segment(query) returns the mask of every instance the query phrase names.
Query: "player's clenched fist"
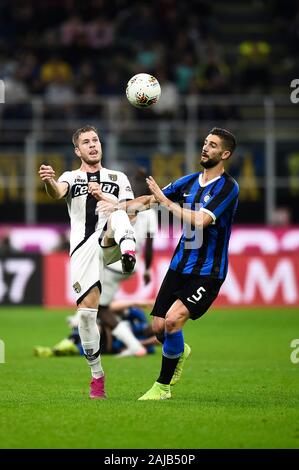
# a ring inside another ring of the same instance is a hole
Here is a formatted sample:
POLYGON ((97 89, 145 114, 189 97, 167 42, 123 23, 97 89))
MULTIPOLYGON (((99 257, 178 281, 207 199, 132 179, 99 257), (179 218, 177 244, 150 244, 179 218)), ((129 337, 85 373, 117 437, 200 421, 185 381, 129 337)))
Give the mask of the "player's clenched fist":
POLYGON ((98 200, 100 200, 102 195, 101 187, 100 187, 99 183, 95 182, 90 182, 88 185, 88 192, 98 200))
POLYGON ((39 174, 42 180, 45 181, 50 179, 54 179, 55 177, 55 172, 51 166, 43 165, 41 165, 39 170, 39 174))

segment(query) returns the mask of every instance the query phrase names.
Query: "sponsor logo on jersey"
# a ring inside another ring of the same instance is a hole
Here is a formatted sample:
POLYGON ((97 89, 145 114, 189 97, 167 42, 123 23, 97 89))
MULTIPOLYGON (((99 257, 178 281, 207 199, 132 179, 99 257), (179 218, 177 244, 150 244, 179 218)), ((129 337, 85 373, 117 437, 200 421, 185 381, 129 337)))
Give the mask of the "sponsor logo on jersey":
POLYGON ((211 197, 211 196, 212 195, 208 194, 204 196, 204 201, 205 203, 208 202, 211 197))
POLYGON ((101 191, 104 193, 109 193, 117 197, 118 197, 119 193, 119 188, 118 184, 107 182, 101 182, 100 185, 101 191))
MULTIPOLYGON (((84 184, 74 184, 71 189, 72 198, 75 198, 81 196, 87 196, 88 192, 88 185, 85 181, 84 184)), ((118 197, 119 193, 119 188, 118 184, 113 183, 109 182, 100 182, 100 187, 103 193, 109 193, 117 197, 118 197)))
POLYGON ((132 192, 132 190, 130 186, 126 186, 125 191, 130 192, 132 192))
POLYGON ((108 174, 108 178, 109 177, 111 181, 117 181, 117 175, 115 174, 108 174))
POLYGON ((93 181, 97 181, 98 179, 97 175, 91 175, 90 178, 91 183, 93 181))
POLYGON ((75 177, 74 183, 86 183, 86 180, 82 178, 78 177, 76 179, 75 177))
POLYGON ((72 186, 71 190, 72 198, 78 197, 80 196, 84 196, 88 194, 88 186, 85 181, 84 184, 76 184, 72 186))
POLYGON ((73 288, 76 293, 80 293, 81 291, 81 287, 79 283, 80 282, 76 282, 73 286, 73 288))

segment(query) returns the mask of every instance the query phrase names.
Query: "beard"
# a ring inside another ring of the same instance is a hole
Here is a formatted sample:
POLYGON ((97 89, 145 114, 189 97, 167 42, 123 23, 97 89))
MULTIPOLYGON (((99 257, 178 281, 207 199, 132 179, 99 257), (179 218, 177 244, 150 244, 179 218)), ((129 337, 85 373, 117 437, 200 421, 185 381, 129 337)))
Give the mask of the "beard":
POLYGON ((205 161, 202 160, 202 157, 200 163, 203 168, 208 169, 215 167, 220 162, 221 158, 217 157, 213 157, 215 158, 209 158, 205 161))

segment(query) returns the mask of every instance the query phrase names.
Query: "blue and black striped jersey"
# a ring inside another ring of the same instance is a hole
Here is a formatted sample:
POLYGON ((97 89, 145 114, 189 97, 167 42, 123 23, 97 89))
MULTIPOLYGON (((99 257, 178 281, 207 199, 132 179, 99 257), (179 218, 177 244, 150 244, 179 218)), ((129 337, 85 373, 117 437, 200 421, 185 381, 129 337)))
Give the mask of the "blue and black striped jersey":
MULTIPOLYGON (((166 197, 175 202, 182 203, 188 208, 192 210, 202 210, 208 213, 214 221, 203 230, 202 237, 202 243, 198 244, 190 243, 190 231, 185 223, 183 233, 175 251, 170 265, 170 269, 186 274, 195 274, 201 276, 207 276, 219 279, 224 279, 227 273, 228 265, 228 247, 232 224, 238 201, 239 188, 237 183, 230 175, 225 172, 220 176, 212 180, 205 184, 202 183, 202 171, 183 177, 163 188, 163 192, 166 197)), ((197 229, 193 228, 195 233, 197 229)))

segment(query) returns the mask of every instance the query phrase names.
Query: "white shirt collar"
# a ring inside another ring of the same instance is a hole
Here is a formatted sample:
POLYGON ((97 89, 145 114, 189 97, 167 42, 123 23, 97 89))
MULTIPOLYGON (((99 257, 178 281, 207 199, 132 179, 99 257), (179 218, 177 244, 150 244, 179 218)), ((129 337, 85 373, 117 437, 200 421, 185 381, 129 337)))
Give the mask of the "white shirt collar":
POLYGON ((205 187, 214 182, 218 180, 222 175, 218 176, 213 179, 208 181, 207 183, 203 183, 202 180, 202 175, 204 174, 200 173, 198 180, 199 178, 199 184, 201 187, 205 187))

